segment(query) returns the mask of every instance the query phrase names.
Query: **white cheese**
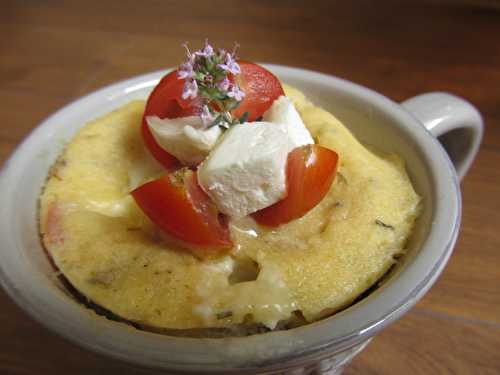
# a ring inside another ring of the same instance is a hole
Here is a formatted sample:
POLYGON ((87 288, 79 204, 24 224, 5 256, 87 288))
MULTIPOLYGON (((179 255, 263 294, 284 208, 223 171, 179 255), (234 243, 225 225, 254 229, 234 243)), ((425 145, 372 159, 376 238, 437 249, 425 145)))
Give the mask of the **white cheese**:
MULTIPOLYGON (((279 321, 289 319, 293 311, 298 310, 298 305, 289 289, 283 274, 278 267, 267 260, 265 263, 258 262, 261 268, 256 280, 230 284, 230 273, 220 270, 219 266, 201 265, 199 274, 201 281, 196 291, 200 300, 194 308, 194 313, 201 318, 206 326, 223 326, 229 323, 234 324, 243 323, 247 314, 252 314, 255 320, 262 323, 270 329, 274 329, 279 321), (221 319, 218 314, 230 312, 228 316, 221 319)), ((261 257, 257 256, 257 261, 261 257)))
POLYGON ((281 124, 274 124, 266 122, 252 122, 233 126, 226 133, 217 146, 200 166, 198 170, 198 180, 201 186, 216 204, 220 211, 235 218, 240 218, 275 203, 284 197, 286 190, 286 180, 285 169, 287 157, 290 148, 287 127, 281 124))
POLYGON ((264 116, 267 121, 247 123, 234 126, 229 130, 198 169, 198 179, 201 186, 216 204, 220 211, 230 216, 234 219, 238 219, 271 205, 284 198, 286 194, 286 161, 289 152, 298 146, 315 143, 291 101, 283 96, 276 100, 264 116))
POLYGON ((280 124, 286 124, 288 131, 288 136, 291 143, 291 149, 308 144, 313 144, 314 142, 309 132, 305 126, 300 116, 291 100, 284 96, 281 96, 275 100, 270 108, 263 114, 263 121, 280 124))
POLYGON ((217 141, 221 134, 221 130, 219 126, 215 126, 208 129, 204 129, 200 116, 194 116, 172 119, 161 119, 156 116, 148 116, 146 119, 147 123, 156 142, 165 150, 177 158, 182 163, 189 166, 195 166, 204 160, 217 141))

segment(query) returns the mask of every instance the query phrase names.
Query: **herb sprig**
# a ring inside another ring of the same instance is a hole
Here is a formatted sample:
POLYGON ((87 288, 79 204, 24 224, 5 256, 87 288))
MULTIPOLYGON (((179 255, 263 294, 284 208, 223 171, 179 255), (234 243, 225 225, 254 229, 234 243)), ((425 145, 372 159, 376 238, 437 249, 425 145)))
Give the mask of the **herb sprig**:
POLYGON ((192 99, 200 99, 202 107, 200 117, 205 127, 210 128, 214 126, 219 126, 226 129, 233 125, 246 122, 248 115, 247 111, 240 118, 236 118, 230 113, 238 107, 245 96, 245 94, 238 85, 236 77, 241 73, 241 69, 236 60, 236 45, 231 53, 221 49, 216 52, 206 39, 204 48, 191 53, 186 43, 184 46, 187 52, 187 61, 179 66, 177 78, 185 80, 182 95, 183 100, 192 99))

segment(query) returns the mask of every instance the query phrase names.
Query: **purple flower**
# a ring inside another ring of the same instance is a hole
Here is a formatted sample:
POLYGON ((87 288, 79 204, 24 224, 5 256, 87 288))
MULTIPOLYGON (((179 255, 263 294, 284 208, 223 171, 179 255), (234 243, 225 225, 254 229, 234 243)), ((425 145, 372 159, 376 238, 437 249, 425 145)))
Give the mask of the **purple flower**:
POLYGON ((216 125, 220 127, 228 128, 233 125, 239 123, 241 119, 232 118, 230 111, 235 108, 245 95, 236 82, 232 81, 233 77, 241 73, 241 69, 236 59, 236 50, 238 46, 237 43, 231 53, 221 49, 215 51, 206 38, 204 47, 197 51, 191 53, 186 42, 184 46, 186 50, 187 60, 178 67, 177 74, 178 79, 184 80, 183 84, 182 99, 199 99, 203 104, 197 113, 204 127, 209 128, 216 125))
POLYGON ((196 67, 197 63, 196 58, 198 57, 194 54, 192 54, 188 56, 188 63, 190 63, 193 67, 194 68, 196 67))
POLYGON ((213 122, 215 118, 210 111, 207 105, 204 105, 201 112, 200 117, 204 126, 206 127, 213 123, 213 122))
POLYGON ((195 75, 193 68, 193 66, 190 62, 186 62, 179 67, 177 75, 178 75, 178 79, 182 79, 193 78, 195 75))
POLYGON ((185 100, 189 98, 193 99, 196 98, 198 91, 198 86, 196 81, 197 80, 189 79, 185 81, 183 89, 182 98, 183 99, 185 100))
POLYGON ((194 53, 196 56, 209 57, 213 56, 214 55, 214 51, 212 46, 208 43, 208 40, 205 40, 205 44, 204 48, 194 53))
POLYGON ((241 70, 239 65, 234 58, 234 54, 226 53, 224 64, 218 64, 218 67, 223 70, 236 75, 241 73, 241 70))
POLYGON ((224 91, 226 91, 230 88, 231 84, 231 83, 227 77, 224 77, 224 79, 217 83, 218 88, 224 91))
POLYGON ((235 100, 240 101, 245 97, 245 93, 236 85, 235 85, 231 87, 227 94, 230 98, 234 98, 235 100))
POLYGON ((186 41, 185 43, 181 45, 186 49, 186 55, 188 59, 187 63, 185 64, 190 64, 194 69, 194 67, 196 60, 196 55, 189 50, 188 44, 186 41))
POLYGON ((224 59, 224 58, 226 54, 226 53, 225 49, 222 49, 222 48, 218 50, 218 56, 220 59, 224 59))

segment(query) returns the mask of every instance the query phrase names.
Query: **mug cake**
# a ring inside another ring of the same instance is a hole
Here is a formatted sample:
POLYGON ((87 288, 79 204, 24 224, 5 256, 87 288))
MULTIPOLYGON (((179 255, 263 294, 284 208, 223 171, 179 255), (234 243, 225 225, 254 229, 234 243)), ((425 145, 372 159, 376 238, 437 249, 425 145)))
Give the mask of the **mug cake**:
POLYGON ((201 51, 188 52, 188 61, 162 79, 147 101, 134 101, 88 124, 76 134, 52 168, 40 199, 40 231, 45 249, 61 274, 80 296, 105 309, 110 316, 124 320, 144 329, 182 335, 244 335, 298 326, 330 315, 350 305, 378 282, 404 252, 420 209, 420 197, 415 193, 400 156, 382 154, 359 143, 344 125, 331 114, 313 104, 298 90, 281 83, 268 71, 256 64, 236 60, 234 52, 216 51, 207 43, 201 51))

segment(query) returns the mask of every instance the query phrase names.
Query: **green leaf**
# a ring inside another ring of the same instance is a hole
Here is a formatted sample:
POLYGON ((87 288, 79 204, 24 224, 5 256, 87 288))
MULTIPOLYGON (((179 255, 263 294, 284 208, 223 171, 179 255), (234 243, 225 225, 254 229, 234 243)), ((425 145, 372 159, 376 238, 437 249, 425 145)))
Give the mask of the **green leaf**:
POLYGON ((202 65, 198 65, 197 69, 194 71, 199 72, 200 72, 204 74, 207 74, 208 72, 207 68, 205 67, 207 66, 202 65))
POLYGON ((212 99, 210 94, 209 91, 209 87, 208 89, 205 85, 199 84, 198 87, 198 91, 201 96, 210 100, 212 99))
POLYGON ((197 71, 195 73, 195 79, 198 81, 202 81, 203 83, 205 76, 205 74, 201 72, 197 71))
POLYGON ((234 100, 229 101, 229 102, 226 107, 228 111, 231 111, 237 108, 240 104, 240 102, 233 99, 234 100))
POLYGON ((217 54, 217 55, 214 56, 213 59, 215 65, 221 64, 223 59, 222 57, 217 54))
POLYGON ((206 128, 209 128, 219 125, 224 119, 222 115, 220 114, 219 114, 212 123, 213 124, 211 124, 206 128))
POLYGON ((245 123, 247 120, 249 116, 249 112, 245 112, 240 118, 239 120, 241 124, 245 123))
POLYGON ((223 101, 227 99, 227 95, 219 89, 217 88, 212 88, 210 92, 211 96, 214 100, 218 100, 223 101))
POLYGON ((206 67, 209 72, 213 70, 215 66, 215 64, 212 60, 211 58, 205 58, 206 62, 206 67))

